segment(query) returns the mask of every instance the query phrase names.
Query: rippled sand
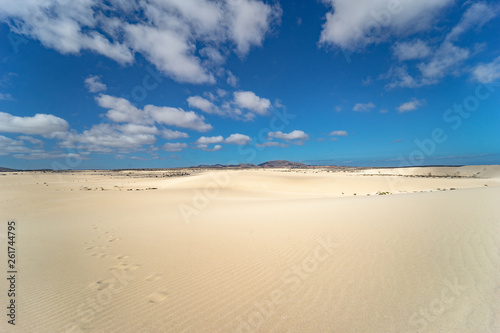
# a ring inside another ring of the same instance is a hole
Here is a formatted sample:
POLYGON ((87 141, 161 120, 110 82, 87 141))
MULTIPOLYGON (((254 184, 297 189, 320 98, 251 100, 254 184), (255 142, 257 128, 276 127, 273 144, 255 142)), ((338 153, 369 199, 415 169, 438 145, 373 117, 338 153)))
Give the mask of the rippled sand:
MULTIPOLYGON (((167 178, 167 172, 129 172, 6 173, 0 176, 0 210, 4 221, 0 236, 5 251, 7 219, 17 221, 18 287, 16 328, 6 324, 5 314, 0 326, 2 332, 370 332, 500 332, 500 166, 472 166, 459 168, 424 168, 349 170, 237 170, 204 171, 167 178)), ((6 305, 7 283, 4 279, 1 295, 6 305)))

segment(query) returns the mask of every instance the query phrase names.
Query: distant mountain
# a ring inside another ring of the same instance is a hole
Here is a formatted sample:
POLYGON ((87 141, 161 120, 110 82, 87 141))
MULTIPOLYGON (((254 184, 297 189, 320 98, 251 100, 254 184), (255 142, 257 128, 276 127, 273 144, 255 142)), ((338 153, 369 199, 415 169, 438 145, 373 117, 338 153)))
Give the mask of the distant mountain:
POLYGON ((224 165, 220 164, 210 165, 201 165, 190 167, 193 168, 235 168, 239 169, 254 168, 306 168, 309 166, 299 162, 293 162, 285 160, 277 160, 273 161, 270 161, 256 165, 249 163, 242 163, 235 165, 230 165, 228 164, 224 165))
POLYGON ((228 164, 224 165, 220 164, 210 165, 203 165, 193 166, 190 168, 253 168, 257 167, 253 164, 245 163, 239 163, 241 164, 231 165, 228 164))
POLYGON ((285 167, 290 168, 306 168, 309 166, 305 164, 298 162, 293 162, 285 160, 276 160, 274 161, 270 161, 263 163, 259 164, 258 166, 262 168, 281 168, 285 167))
POLYGON ((8 172, 19 171, 17 170, 8 168, 0 167, 0 172, 8 172))

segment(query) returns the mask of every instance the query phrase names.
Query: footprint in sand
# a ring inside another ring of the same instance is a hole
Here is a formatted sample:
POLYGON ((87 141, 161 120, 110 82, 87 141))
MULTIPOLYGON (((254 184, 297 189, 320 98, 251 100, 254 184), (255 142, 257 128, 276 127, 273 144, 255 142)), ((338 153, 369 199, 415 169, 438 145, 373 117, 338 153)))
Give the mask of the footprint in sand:
POLYGON ((111 269, 114 269, 125 270, 126 267, 127 269, 128 265, 129 264, 123 263, 119 263, 119 264, 111 266, 110 270, 111 269))
POLYGON ((120 240, 120 238, 113 238, 108 241, 110 242, 114 242, 120 240))
POLYGON ((132 264, 130 265, 126 268, 125 269, 126 271, 130 271, 135 270, 141 267, 141 265, 139 264, 132 264))
POLYGON ((97 248, 97 246, 93 246, 86 248, 86 250, 91 250, 97 248))
POLYGON ((162 275, 160 274, 154 274, 156 275, 152 275, 146 278, 146 281, 157 281, 162 278, 162 275))
POLYGON ((121 270, 130 271, 135 270, 141 267, 141 265, 139 264, 134 264, 120 263, 116 265, 114 265, 109 269, 117 269, 121 270))
POLYGON ((122 255, 118 256, 115 258, 120 260, 121 259, 125 259, 131 257, 128 255, 122 255))
POLYGON ((103 290, 109 288, 113 286, 115 281, 114 279, 108 279, 106 280, 101 280, 94 282, 89 285, 89 287, 93 289, 97 289, 98 291, 103 290))
POLYGON ((148 298, 149 302, 154 303, 159 303, 164 301, 167 297, 167 292, 163 291, 156 291, 156 292, 149 295, 148 298))

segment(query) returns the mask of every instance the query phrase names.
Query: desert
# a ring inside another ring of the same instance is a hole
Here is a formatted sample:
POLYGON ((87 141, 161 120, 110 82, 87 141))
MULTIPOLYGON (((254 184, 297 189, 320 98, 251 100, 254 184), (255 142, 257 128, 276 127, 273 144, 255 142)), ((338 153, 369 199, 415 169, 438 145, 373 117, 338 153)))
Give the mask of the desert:
MULTIPOLYGON (((2 172, 0 202, 3 220, 16 222, 17 288, 15 329, 20 332, 498 332, 500 328, 500 209, 498 205, 500 190, 500 166, 388 168, 272 168, 224 169, 194 168, 163 170, 114 170, 2 172)), ((7 242, 7 231, 2 229, 2 243, 7 242)), ((2 331, 12 329, 2 320, 2 331)), ((3 290, 7 290, 9 281, 4 279, 3 290)))

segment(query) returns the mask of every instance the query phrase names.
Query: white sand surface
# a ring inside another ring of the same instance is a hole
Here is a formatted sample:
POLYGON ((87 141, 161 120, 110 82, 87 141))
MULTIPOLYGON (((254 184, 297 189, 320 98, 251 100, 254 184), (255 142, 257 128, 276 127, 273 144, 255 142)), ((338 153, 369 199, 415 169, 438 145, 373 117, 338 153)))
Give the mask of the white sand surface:
POLYGON ((469 166, 464 167, 344 170, 236 170, 204 171, 176 177, 165 177, 170 171, 140 172, 79 171, 60 173, 21 172, 0 174, 1 243, 3 251, 2 270, 6 271, 6 221, 16 220, 17 281, 16 326, 7 325, 7 280, 0 284, 4 312, 0 332, 387 332, 500 332, 500 166, 469 166))

